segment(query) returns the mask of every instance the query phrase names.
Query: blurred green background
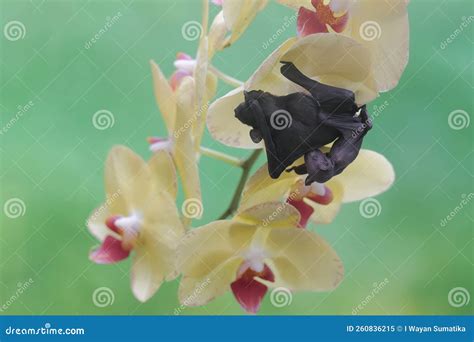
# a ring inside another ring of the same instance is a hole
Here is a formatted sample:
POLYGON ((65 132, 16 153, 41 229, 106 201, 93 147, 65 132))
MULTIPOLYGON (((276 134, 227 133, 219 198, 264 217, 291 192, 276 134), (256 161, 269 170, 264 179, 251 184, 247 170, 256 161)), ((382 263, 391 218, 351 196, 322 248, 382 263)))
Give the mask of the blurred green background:
MULTIPOLYGON (((164 134, 165 130, 153 97, 148 60, 154 59, 168 76, 172 73, 175 54, 181 50, 193 56, 198 42, 182 39, 181 28, 186 21, 200 20, 200 2, 183 0, 61 1, 38 0, 24 1, 2 0, 0 10, 2 31, 12 20, 24 24, 24 37, 14 41, 7 39, 4 31, 0 38, 1 114, 0 155, 1 207, 19 198, 25 205, 21 216, 0 212, 0 305, 3 314, 172 314, 177 307, 177 281, 166 283, 149 302, 141 304, 132 296, 129 284, 129 261, 107 266, 91 264, 87 253, 96 243, 84 226, 89 213, 103 201, 103 163, 109 149, 115 144, 126 144, 146 158, 150 155, 145 137, 164 134), (109 287, 115 295, 113 304, 102 308, 93 305, 92 294, 98 287, 109 287), (92 115, 102 109, 113 112, 114 126, 104 130, 93 128, 92 115), (121 18, 88 49, 84 45, 118 12, 121 18), (26 281, 31 283, 22 294, 11 300, 26 281)), ((473 110, 473 30, 471 1, 417 1, 410 3, 411 44, 409 64, 397 88, 370 104, 370 108, 389 103, 375 120, 375 127, 366 138, 364 147, 383 153, 393 164, 397 174, 396 184, 377 199, 381 205, 380 215, 370 219, 360 216, 358 203, 347 204, 333 223, 327 226, 310 227, 331 242, 345 263, 346 275, 341 285, 331 293, 296 293, 290 305, 280 308, 273 307, 266 296, 260 314, 349 314, 374 290, 374 283, 388 282, 374 298, 365 303, 358 314, 472 314, 472 301, 459 307, 449 305, 448 294, 453 288, 462 287, 465 294, 473 294, 473 281, 472 126, 466 122, 454 130, 448 123, 448 115, 455 110, 462 110, 461 116, 468 120, 473 110), (440 223, 464 198, 467 203, 444 225, 440 223), (449 44, 444 41, 454 33, 456 37, 449 44), (468 20, 462 32, 454 32, 468 20)), ((295 33, 294 26, 286 31, 266 50, 262 46, 294 12, 273 2, 256 19, 243 37, 233 47, 215 56, 214 65, 238 79, 245 80, 273 48, 295 33)), ((201 161, 201 177, 205 210, 199 225, 217 218, 230 199, 240 171, 220 162, 203 157, 201 161)), ((229 293, 204 307, 183 309, 181 314, 243 314, 241 309, 229 293)), ((212 140, 207 133, 203 145, 244 157, 250 152, 228 148, 212 140)), ((219 97, 231 89, 220 82, 219 97)), ((211 3, 211 14, 215 15, 219 9, 211 3)))

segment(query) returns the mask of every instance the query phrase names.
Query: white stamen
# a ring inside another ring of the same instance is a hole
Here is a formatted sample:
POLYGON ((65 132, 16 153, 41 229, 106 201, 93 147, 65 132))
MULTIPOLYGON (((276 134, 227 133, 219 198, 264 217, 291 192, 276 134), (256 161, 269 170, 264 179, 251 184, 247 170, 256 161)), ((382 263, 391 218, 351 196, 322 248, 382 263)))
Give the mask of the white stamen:
POLYGON ((331 0, 329 4, 329 6, 334 13, 343 13, 349 10, 353 3, 353 0, 331 0))
POLYGON ((195 60, 176 60, 174 63, 175 68, 186 71, 191 72, 193 72, 194 68, 195 68, 196 62, 195 60))
POLYGON ((264 269, 264 260, 267 256, 263 248, 262 248, 258 246, 252 245, 243 253, 243 257, 245 258, 245 263, 248 267, 249 268, 256 272, 262 272, 264 269))
POLYGON ((316 182, 313 182, 310 187, 311 188, 311 192, 315 194, 320 196, 324 196, 326 192, 326 190, 324 184, 316 182))
POLYGON ((142 224, 142 218, 140 214, 135 212, 131 215, 118 218, 115 222, 115 225, 123 230, 124 232, 134 234, 138 233, 142 224))

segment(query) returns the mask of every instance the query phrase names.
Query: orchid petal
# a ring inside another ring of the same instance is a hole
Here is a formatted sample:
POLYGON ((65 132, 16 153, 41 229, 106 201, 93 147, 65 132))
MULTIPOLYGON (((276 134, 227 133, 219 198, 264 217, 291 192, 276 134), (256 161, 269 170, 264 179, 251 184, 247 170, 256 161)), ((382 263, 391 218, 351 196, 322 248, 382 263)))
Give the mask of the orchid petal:
POLYGON ((154 239, 153 236, 147 236, 147 238, 141 238, 139 243, 136 248, 131 271, 131 285, 133 294, 139 301, 144 302, 151 298, 151 297, 159 288, 167 275, 173 272, 172 264, 170 260, 172 257, 172 253, 168 247, 157 239, 154 239))
POLYGON ((154 176, 156 186, 159 191, 165 191, 174 199, 176 199, 177 193, 177 181, 176 170, 171 157, 169 153, 165 151, 162 150, 155 152, 148 162, 151 171, 154 176))
POLYGON ((253 174, 247 182, 244 188, 240 205, 240 210, 244 210, 258 204, 275 201, 282 201, 286 199, 287 195, 290 191, 291 187, 299 178, 295 173, 284 173, 277 179, 273 179, 269 176, 267 164, 264 164, 253 174))
POLYGON ((313 291, 322 291, 334 289, 339 284, 343 277, 343 266, 335 251, 322 238, 315 234, 303 229, 288 228, 286 229, 271 229, 265 248, 272 253, 271 260, 265 261, 269 266, 275 275, 275 281, 271 282, 258 278, 260 282, 270 287, 284 286, 292 290, 313 291))
POLYGON ((201 202, 201 195, 199 173, 197 162, 197 155, 195 151, 194 141, 191 130, 189 126, 189 122, 194 122, 196 114, 194 108, 194 101, 193 97, 194 91, 194 82, 191 77, 187 77, 182 82, 177 91, 177 111, 174 137, 175 141, 173 152, 174 160, 183 185, 184 192, 187 200, 191 198, 201 202))
POLYGON ((393 183, 395 179, 395 173, 392 165, 384 156, 374 151, 361 149, 358 156, 340 175, 334 177, 334 181, 339 183, 343 188, 343 202, 351 202, 375 196, 387 190, 393 183))
POLYGON ((105 186, 108 199, 114 197, 116 199, 110 202, 109 209, 110 215, 122 214, 131 210, 137 207, 143 207, 146 203, 145 196, 149 191, 150 184, 153 178, 146 163, 140 157, 127 147, 123 146, 115 146, 109 153, 106 161, 105 172, 105 186))
POLYGON ((407 9, 408 0, 400 0, 382 1, 375 6, 372 0, 360 0, 351 8, 350 15, 350 19, 348 31, 352 37, 368 48, 370 52, 374 70, 374 77, 379 91, 387 91, 394 88, 397 84, 408 62, 409 52, 409 25, 407 9))
POLYGON ((223 49, 227 30, 225 23, 223 11, 220 11, 216 16, 213 21, 210 28, 209 32, 208 41, 209 45, 208 58, 211 59, 217 51, 223 49))
POLYGON ((169 132, 173 132, 175 120, 176 114, 176 103, 175 96, 166 78, 161 71, 158 65, 154 61, 150 61, 151 68, 152 72, 154 92, 155 97, 157 105, 162 115, 166 125, 169 132))
POLYGON ((374 99, 378 95, 371 72, 372 65, 369 50, 363 45, 350 38, 334 33, 320 33, 310 35, 300 39, 281 57, 282 60, 292 62, 304 74, 316 79, 322 83, 350 90, 355 93, 357 103, 362 104, 366 103, 374 99))
POLYGON ((223 0, 222 5, 224 19, 228 30, 231 31, 231 36, 227 44, 233 44, 243 33, 254 19, 258 12, 266 6, 268 0, 223 0))
POLYGON ((284 227, 293 227, 297 226, 300 219, 300 215, 297 209, 290 205, 284 202, 263 202, 238 213, 234 220, 251 224, 257 227, 269 227, 273 228, 284 227))
MULTIPOLYGON (((105 225, 106 219, 110 216, 108 208, 108 204, 104 203, 96 209, 92 213, 87 221, 87 226, 91 234, 95 237, 100 241, 102 241, 107 237, 105 236, 111 235, 111 230, 105 225)), ((112 200, 114 199, 109 199, 112 200)))

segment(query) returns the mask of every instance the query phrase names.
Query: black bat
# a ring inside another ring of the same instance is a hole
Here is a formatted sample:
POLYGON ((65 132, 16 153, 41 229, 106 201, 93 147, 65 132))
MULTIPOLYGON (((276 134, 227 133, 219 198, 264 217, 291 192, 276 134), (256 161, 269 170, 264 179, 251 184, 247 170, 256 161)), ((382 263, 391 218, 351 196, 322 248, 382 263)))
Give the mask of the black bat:
POLYGON ((278 178, 284 170, 294 171, 298 174, 308 174, 305 181, 306 185, 316 182, 323 183, 340 173, 357 157, 365 135, 372 127, 365 105, 358 107, 355 101, 355 96, 352 91, 320 83, 306 76, 291 62, 280 62, 284 65, 279 69, 286 78, 306 89, 309 93, 298 92, 282 96, 277 96, 261 90, 244 91, 245 101, 235 108, 235 116, 243 123, 252 127, 250 134, 251 139, 256 143, 264 140, 267 155, 269 175, 273 178, 278 178), (300 156, 304 156, 304 164, 288 169, 300 156), (329 152, 323 153, 319 148, 334 142, 329 152))

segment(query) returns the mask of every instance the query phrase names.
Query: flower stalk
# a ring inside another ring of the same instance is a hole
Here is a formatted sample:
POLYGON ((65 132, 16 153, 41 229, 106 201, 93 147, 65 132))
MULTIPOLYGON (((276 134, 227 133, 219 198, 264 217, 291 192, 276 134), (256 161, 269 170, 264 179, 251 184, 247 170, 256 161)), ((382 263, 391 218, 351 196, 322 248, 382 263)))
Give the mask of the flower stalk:
POLYGON ((224 73, 212 65, 210 64, 209 63, 208 70, 213 73, 219 78, 226 83, 230 85, 235 87, 239 87, 243 85, 245 83, 232 77, 224 73))
POLYGON ((254 164, 258 158, 262 150, 257 148, 247 159, 243 160, 241 164, 242 172, 240 179, 231 201, 228 207, 225 211, 218 219, 224 219, 228 217, 233 214, 238 207, 242 194, 243 189, 250 174, 251 169, 254 164))

